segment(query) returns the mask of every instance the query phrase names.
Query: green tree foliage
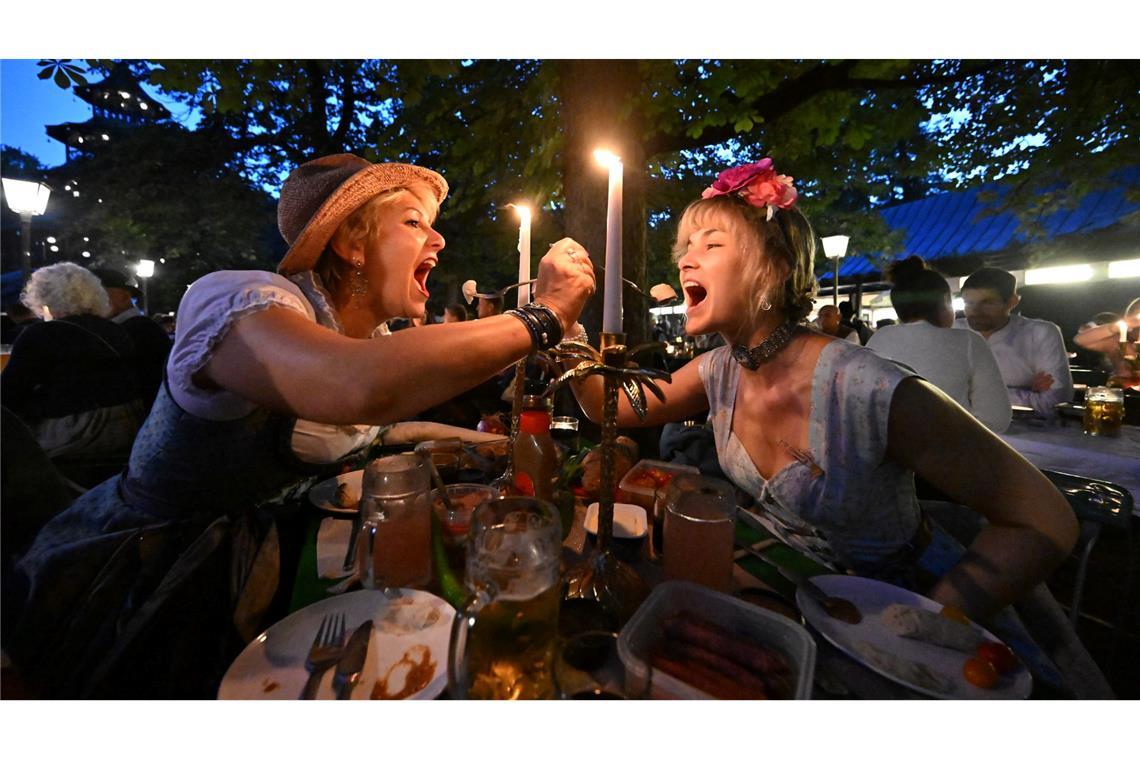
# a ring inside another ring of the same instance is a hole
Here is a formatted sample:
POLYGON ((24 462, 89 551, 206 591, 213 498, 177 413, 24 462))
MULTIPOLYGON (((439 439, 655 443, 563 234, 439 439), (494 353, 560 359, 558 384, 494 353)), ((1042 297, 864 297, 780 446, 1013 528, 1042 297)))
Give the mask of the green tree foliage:
POLYGON ((191 132, 172 124, 140 127, 121 140, 105 144, 97 154, 75 160, 54 171, 53 187, 73 187, 72 192, 58 192, 58 218, 62 226, 61 247, 73 259, 80 250, 88 250, 93 257, 80 263, 124 268, 141 258, 165 259, 148 285, 151 311, 174 310, 187 285, 204 274, 220 269, 271 269, 281 253, 273 199, 262 190, 253 189, 231 165, 233 154, 208 129, 191 132))
POLYGON ((549 242, 565 232, 581 239, 600 261, 604 236, 604 172, 591 164, 587 149, 601 141, 617 147, 626 163, 625 244, 627 274, 640 282, 674 274, 669 259, 674 218, 723 167, 771 154, 781 172, 795 176, 805 211, 822 234, 850 234, 851 252, 879 263, 901 249, 874 209, 939 191, 1001 180, 1001 207, 1016 211, 1029 231, 1042 213, 1076 202, 1083 193, 1106 181, 1114 167, 1140 163, 1138 69, 1133 61, 957 60, 335 61, 182 60, 132 63, 171 95, 206 112, 205 127, 232 151, 233 161, 256 184, 274 188, 296 163, 318 155, 349 150, 373 159, 415 161, 441 170, 454 188, 441 224, 450 246, 438 279, 508 282, 515 272, 514 217, 504 212, 505 203, 529 198, 539 210, 535 241, 549 242))

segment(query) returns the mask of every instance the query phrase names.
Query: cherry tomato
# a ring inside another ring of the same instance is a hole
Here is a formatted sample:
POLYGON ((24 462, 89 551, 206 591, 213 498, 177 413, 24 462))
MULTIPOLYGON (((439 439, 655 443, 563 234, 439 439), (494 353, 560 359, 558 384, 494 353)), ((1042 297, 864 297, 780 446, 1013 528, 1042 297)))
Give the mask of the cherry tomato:
POLYGON ((965 663, 963 669, 963 676, 970 684, 983 689, 991 689, 996 685, 998 678, 997 670, 990 662, 979 657, 971 657, 965 663))
POLYGON ((1017 668, 1018 662, 1012 650, 1003 643, 987 641, 978 645, 976 653, 978 658, 985 660, 991 663, 999 674, 1009 673, 1017 668))
POLYGON ((940 615, 951 620, 964 624, 969 624, 969 619, 963 611, 957 607, 946 605, 940 611, 940 615))

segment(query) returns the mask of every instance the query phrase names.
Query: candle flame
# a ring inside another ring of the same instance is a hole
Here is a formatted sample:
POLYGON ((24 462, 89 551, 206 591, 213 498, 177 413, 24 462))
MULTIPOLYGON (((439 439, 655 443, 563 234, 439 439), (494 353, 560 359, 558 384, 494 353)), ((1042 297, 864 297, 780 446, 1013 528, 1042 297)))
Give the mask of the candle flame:
POLYGON ((594 151, 594 156, 600 165, 607 167, 609 167, 616 163, 620 165, 621 159, 616 154, 604 149, 598 149, 594 151))
POLYGON ((514 208, 522 222, 527 222, 531 220, 532 210, 528 205, 512 203, 507 205, 508 208, 514 208))

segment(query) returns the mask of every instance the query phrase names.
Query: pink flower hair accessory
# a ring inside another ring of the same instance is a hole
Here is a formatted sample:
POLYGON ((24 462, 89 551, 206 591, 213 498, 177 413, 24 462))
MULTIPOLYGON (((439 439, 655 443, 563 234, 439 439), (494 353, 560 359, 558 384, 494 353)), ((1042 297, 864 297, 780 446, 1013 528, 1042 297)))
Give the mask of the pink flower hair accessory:
POLYGON ((752 206, 767 208, 767 220, 771 220, 777 209, 787 209, 793 206, 799 193, 794 187, 792 177, 775 173, 772 158, 766 157, 757 162, 722 171, 711 186, 703 191, 702 198, 708 198, 732 193, 736 193, 752 206))

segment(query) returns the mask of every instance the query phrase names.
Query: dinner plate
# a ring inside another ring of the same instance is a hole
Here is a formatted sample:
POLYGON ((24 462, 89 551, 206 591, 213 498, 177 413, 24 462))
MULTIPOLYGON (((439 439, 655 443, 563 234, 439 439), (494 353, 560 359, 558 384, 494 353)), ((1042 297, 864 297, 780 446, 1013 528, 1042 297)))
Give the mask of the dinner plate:
MULTIPOLYGON (((876 580, 849 575, 818 575, 811 578, 825 593, 851 601, 863 615, 862 623, 855 625, 844 623, 829 616, 819 604, 801 590, 797 590, 796 599, 804 618, 828 641, 860 663, 889 679, 930 697, 945 699, 1023 699, 1029 697, 1033 679, 1020 661, 1017 671, 1000 677, 996 688, 987 690, 968 684, 963 675, 963 665, 973 654, 899 636, 883 625, 880 615, 889 605, 897 603, 936 612, 942 609, 941 604, 902 588, 876 580), (889 670, 865 656, 865 647, 869 644, 888 654, 923 665, 944 678, 953 688, 946 692, 926 687, 889 670)), ((982 627, 969 622, 987 641, 1001 641, 982 627)))
MULTIPOLYGON (((426 685, 406 698, 433 699, 447 686, 447 661, 453 609, 443 599, 424 591, 400 589, 392 598, 377 590, 362 590, 328 598, 303 608, 275 624, 253 640, 233 662, 223 678, 218 691, 218 699, 299 699, 307 680, 306 658, 324 616, 331 613, 345 614, 346 638, 364 621, 371 619, 374 625, 361 678, 351 695, 356 700, 388 697, 401 691, 413 666, 417 667, 420 682, 426 681, 426 685)), ((334 669, 330 669, 322 676, 316 699, 334 699, 332 684, 334 669)))
POLYGON ((342 515, 355 515, 359 510, 359 502, 362 485, 362 469, 342 474, 322 481, 312 486, 308 492, 308 497, 312 504, 319 509, 330 513, 342 515), (345 508, 338 506, 336 495, 338 487, 343 483, 346 487, 346 495, 355 500, 357 506, 353 508, 345 508))

